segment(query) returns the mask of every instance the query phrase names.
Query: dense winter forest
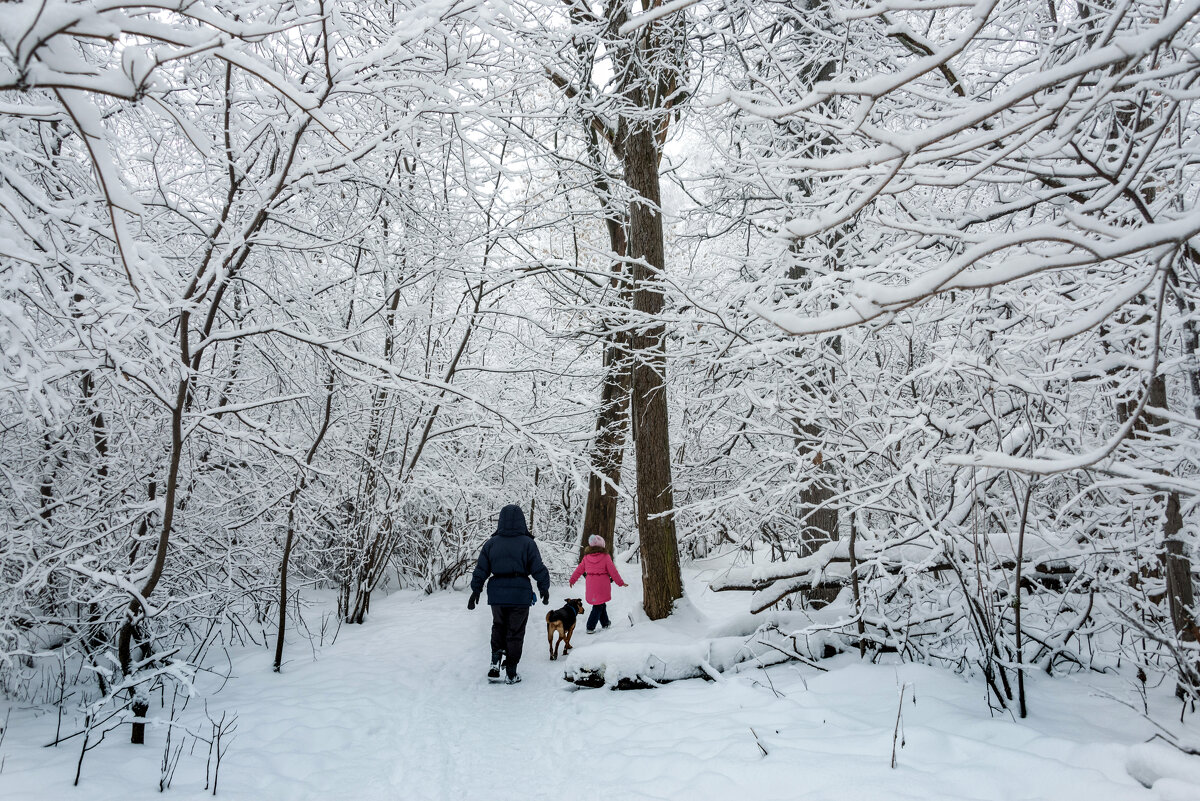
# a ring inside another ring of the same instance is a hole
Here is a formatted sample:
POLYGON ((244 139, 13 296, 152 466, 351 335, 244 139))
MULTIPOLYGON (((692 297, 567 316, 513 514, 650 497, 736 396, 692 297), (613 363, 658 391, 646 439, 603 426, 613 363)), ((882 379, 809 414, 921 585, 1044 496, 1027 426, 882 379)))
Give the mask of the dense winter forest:
MULTIPOLYGON (((1200 630, 1193 586, 1200 553, 1200 0, 9 0, 0 6, 0 690, 15 709, 49 710, 83 774, 105 749, 162 737, 200 676, 230 671, 225 655, 247 648, 273 657, 239 669, 277 680, 360 625, 365 643, 386 594, 406 591, 465 604, 464 586, 502 505, 520 503, 559 587, 591 534, 601 534, 635 583, 632 628, 692 614, 689 599, 712 593, 742 620, 667 659, 555 662, 555 681, 643 688, 678 678, 766 675, 765 664, 914 664, 960 676, 978 691, 977 715, 1037 715, 1027 682, 1117 681, 1153 719, 1187 726, 1200 695, 1200 630)), ((219 721, 194 736, 221 754, 219 721)))

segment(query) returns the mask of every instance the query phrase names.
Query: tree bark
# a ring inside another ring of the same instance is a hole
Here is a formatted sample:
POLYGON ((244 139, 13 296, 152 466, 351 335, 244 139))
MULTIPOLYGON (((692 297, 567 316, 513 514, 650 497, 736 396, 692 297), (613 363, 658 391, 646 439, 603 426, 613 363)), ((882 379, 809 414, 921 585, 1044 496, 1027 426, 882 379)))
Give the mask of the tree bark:
MULTIPOLYGON (((1182 534, 1183 526, 1180 501, 1178 492, 1168 492, 1165 498, 1165 513, 1163 523, 1163 549, 1161 557, 1167 585, 1168 607, 1175 634, 1181 642, 1196 642, 1200 637, 1200 631, 1192 612, 1194 597, 1191 563, 1182 534)), ((1142 416, 1146 426, 1135 426, 1134 436, 1145 437, 1148 428, 1163 436, 1171 436, 1169 420, 1150 410, 1168 408, 1168 396, 1165 376, 1158 374, 1151 379, 1147 409, 1142 416)), ((1185 671, 1189 666, 1180 665, 1185 671)))
MULTIPOLYGON (((800 507, 804 516, 800 532, 800 556, 808 556, 828 542, 839 539, 839 508, 829 503, 836 493, 831 484, 835 479, 832 471, 826 463, 824 454, 817 448, 809 446, 804 440, 820 442, 821 429, 817 425, 796 420, 794 424, 796 433, 802 437, 798 449, 800 455, 812 463, 810 482, 799 491, 800 507)), ((806 589, 800 594, 807 602, 823 606, 833 601, 840 591, 840 587, 806 589)))
MULTIPOLYGON (((839 508, 829 502, 835 497, 837 477, 833 468, 833 463, 821 449, 820 444, 826 438, 820 424, 796 415, 792 421, 798 457, 812 465, 808 469, 808 482, 798 493, 803 522, 799 533, 801 557, 810 555, 823 545, 840 537, 839 508)), ((798 364, 811 363, 811 372, 798 388, 819 403, 834 396, 834 379, 832 368, 824 366, 819 350, 828 346, 835 354, 841 354, 841 337, 834 337, 829 344, 816 340, 794 349, 793 356, 798 364)), ((841 589, 837 587, 808 589, 800 594, 806 601, 823 606, 833 601, 841 589)), ((800 281, 808 273, 802 262, 796 259, 788 269, 788 278, 793 281, 800 281)), ((840 237, 833 236, 829 245, 831 252, 837 253, 840 237)))
MULTIPOLYGON (((1180 498, 1177 492, 1165 493, 1165 511, 1163 523, 1163 540, 1160 555, 1161 570, 1165 575, 1168 608, 1174 633, 1180 642, 1200 642, 1200 629, 1192 611, 1194 607, 1194 590, 1191 561, 1185 541, 1181 536, 1183 528, 1180 498)), ((1165 376, 1158 374, 1151 378, 1147 406, 1131 431, 1131 438, 1146 439, 1152 430, 1160 436, 1171 436, 1169 421, 1152 410, 1167 409, 1169 400, 1165 376)), ((1200 674, 1200 665, 1179 664, 1180 672, 1176 693, 1182 697, 1200 688, 1186 685, 1193 683, 1191 677, 1200 674)), ((1127 422, 1137 404, 1131 399, 1118 399, 1117 408, 1118 421, 1123 424, 1127 422)))
MULTIPOLYGON (((685 19, 681 11, 625 34, 617 33, 628 19, 629 7, 614 0, 607 2, 603 21, 583 3, 566 0, 572 24, 603 29, 604 44, 611 55, 621 110, 616 127, 598 115, 589 117, 596 186, 609 208, 605 216, 612 243, 618 244, 621 215, 612 207, 594 133, 599 129, 623 167, 625 182, 635 195, 629 204, 626 265, 633 319, 631 335, 628 373, 632 425, 637 463, 637 513, 643 574, 644 609, 651 620, 666 617, 682 594, 670 461, 669 420, 665 389, 666 367, 665 325, 660 321, 665 299, 658 283, 666 268, 659 171, 661 151, 675 107, 688 97, 681 85, 682 56, 680 49, 685 19)), ((616 497, 605 497, 603 477, 619 479, 619 457, 625 434, 619 425, 624 366, 606 354, 605 396, 598 425, 597 460, 602 474, 591 476, 583 536, 593 533, 589 526, 614 525, 616 497)), ((591 97, 590 71, 580 87, 551 70, 551 80, 571 98, 591 97)), ((643 0, 642 11, 661 7, 661 0, 643 0)), ((618 336, 609 346, 622 345, 618 336)), ((576 39, 581 57, 585 51, 576 39)), ((611 550, 612 536, 605 536, 611 550)))
MULTIPOLYGON (((1166 494, 1161 560, 1166 584, 1167 603, 1174 633, 1180 643, 1195 643, 1200 640, 1200 628, 1193 613, 1195 600, 1191 561, 1183 531, 1183 521, 1179 493, 1173 491, 1166 494)), ((1200 688, 1196 684, 1196 677, 1200 675, 1200 664, 1192 657, 1190 664, 1180 664, 1176 693, 1181 698, 1193 697, 1200 688)), ((1152 380, 1148 405, 1154 408, 1167 408, 1168 400, 1165 377, 1157 374, 1152 380)), ((1148 411, 1144 416, 1149 425, 1163 435, 1170 436, 1169 422, 1164 418, 1148 411)), ((1187 650, 1179 649, 1181 661, 1189 659, 1187 650)))
POLYGON ((644 610, 650 619, 662 619, 671 613, 674 602, 683 596, 674 513, 666 387, 666 329, 661 317, 664 304, 663 292, 657 282, 665 270, 664 232, 660 208, 659 153, 653 127, 644 123, 630 125, 623 146, 626 182, 638 195, 630 207, 630 254, 632 262, 633 308, 639 319, 633 338, 631 393, 633 428, 637 464, 638 516, 642 562, 644 610))
POLYGON ((1169 609, 1177 636, 1184 642, 1200 642, 1200 629, 1192 612, 1195 601, 1190 559, 1187 554, 1185 541, 1181 536, 1183 525, 1179 493, 1173 491, 1167 495, 1164 525, 1164 555, 1169 609))

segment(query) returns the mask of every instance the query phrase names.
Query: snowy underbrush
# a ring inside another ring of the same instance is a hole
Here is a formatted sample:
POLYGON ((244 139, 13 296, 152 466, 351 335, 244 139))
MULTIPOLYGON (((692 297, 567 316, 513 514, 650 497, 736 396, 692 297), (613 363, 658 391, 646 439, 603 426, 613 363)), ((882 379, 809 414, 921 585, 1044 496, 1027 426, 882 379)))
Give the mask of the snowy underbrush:
MULTIPOLYGON (((647 621, 640 612, 636 566, 620 565, 634 587, 616 592, 610 608, 614 626, 592 638, 577 630, 576 649, 559 661, 550 661, 540 614, 530 615, 519 686, 490 685, 485 679, 491 618, 485 609, 466 610, 466 593, 405 591, 378 598, 365 625, 342 627, 334 644, 292 640, 282 673, 271 672, 271 650, 249 642, 212 650, 193 681, 194 695, 155 696, 145 746, 129 745, 127 724, 95 737, 83 760, 79 788, 72 787, 82 748, 82 735, 48 748, 60 723, 53 705, 12 704, 7 734, 0 746, 0 798, 105 801, 211 797, 297 801, 487 798, 502 801, 545 797, 571 801, 753 798, 762 801, 835 801, 850 797, 884 801, 995 801, 1014 798, 1066 801, 1197 801, 1187 777, 1200 761, 1150 739, 1159 733, 1185 743, 1200 739, 1195 723, 1169 720, 1175 703, 1169 686, 1151 687, 1143 699, 1122 674, 1082 672, 1059 678, 1030 675, 1031 713, 1027 720, 988 708, 983 680, 901 660, 895 652, 864 660, 855 653, 835 655, 812 666, 768 649, 753 658, 739 645, 775 626, 772 643, 793 645, 782 633, 814 624, 800 611, 749 615, 735 595, 709 593, 694 571, 687 571, 687 599, 667 621, 647 621), (564 671, 603 664, 608 675, 648 675, 634 665, 640 653, 672 666, 706 663, 717 671, 717 681, 673 681, 651 692, 578 691, 563 680, 564 671), (547 772, 547 754, 562 768, 547 772)), ((578 593, 555 583, 549 609, 578 593)), ((68 712, 61 722, 63 734, 75 733, 82 720, 68 712)))
MULTIPOLYGON (((960 743, 965 731, 986 731, 986 721, 1008 720, 1019 729, 1017 704, 1010 694, 1008 706, 996 703, 995 692, 1005 693, 1001 678, 984 676, 970 655, 970 641, 964 637, 964 653, 943 663, 913 664, 911 649, 858 648, 868 642, 856 636, 853 599, 847 590, 828 606, 752 613, 739 610, 735 594, 714 594, 694 574, 688 593, 667 620, 647 621, 636 609, 612 629, 578 645, 561 676, 579 687, 631 690, 656 688, 655 696, 689 686, 717 688, 749 682, 783 698, 794 691, 810 696, 825 682, 859 698, 861 718, 890 718, 891 727, 872 734, 873 749, 888 753, 891 767, 903 766, 914 743, 935 748, 946 746, 965 760, 974 747, 960 743), (954 725, 936 716, 914 725, 919 699, 932 694, 938 710, 949 694, 960 699, 954 725), (801 671, 800 688, 779 681, 780 671, 801 671), (890 703, 880 681, 881 672, 894 676, 890 703), (927 725, 936 731, 913 731, 927 725)), ((1179 702, 1169 681, 1148 682, 1135 666, 1066 664, 1077 669, 1048 671, 1049 660, 1025 666, 1030 721, 1087 740, 1113 738, 1118 730, 1141 739, 1126 750, 1107 750, 1105 770, 1110 779, 1137 781, 1148 794, 1095 782, 1091 789, 1065 780, 1059 771, 1071 758, 1053 748, 1042 754, 1045 765, 1018 778, 1016 792, 964 787, 954 798, 1145 798, 1160 801, 1200 801, 1200 735, 1193 716, 1178 721, 1179 702)), ((777 731, 750 729, 764 760, 786 748, 777 731)), ((1025 732, 1006 748, 1037 751, 1046 742, 1025 732)), ((921 791, 889 789, 870 798, 922 798, 921 791)), ((972 767, 956 764, 955 775, 967 778, 972 767)), ((796 797, 831 799, 845 796, 815 793, 796 797)))
MULTIPOLYGON (((887 532, 859 531, 857 544, 845 539, 826 543, 809 555, 773 560, 773 552, 739 549, 707 560, 710 589, 741 599, 742 608, 768 615, 746 643, 751 650, 765 643, 787 644, 802 657, 815 658, 832 650, 853 652, 873 659, 895 653, 904 661, 949 668, 965 675, 982 677, 990 693, 989 704, 1004 709, 1021 706, 1021 677, 1032 672, 1055 676, 1084 672, 1110 672, 1123 665, 1144 684, 1176 684, 1195 697, 1200 681, 1195 669, 1194 648, 1173 632, 1160 565, 1134 552, 1114 555, 1084 541, 1064 543, 1031 531, 1022 545, 1006 533, 978 534, 969 529, 954 535, 921 531, 903 537, 887 532), (797 610, 795 616, 771 619, 780 608, 797 610), (823 608, 808 598, 835 598, 823 608)), ((670 673, 647 667, 650 676, 670 673)))
MULTIPOLYGON (((1170 661, 1146 646, 1153 641, 1121 642, 1111 599, 1099 596, 1094 584, 1082 590, 1065 584, 1048 588, 1057 566, 1038 562, 1041 583, 1022 593, 1023 612, 1018 639, 1010 596, 969 582, 959 571, 909 567, 878 573, 860 585, 859 600, 846 585, 832 602, 818 608, 791 592, 774 608, 756 612, 761 591, 713 593, 711 583, 768 586, 790 574, 792 590, 845 579, 844 547, 834 542, 806 559, 746 566, 735 565, 740 554, 728 554, 693 565, 687 594, 667 620, 649 622, 636 609, 610 631, 584 640, 572 654, 562 678, 581 687, 624 690, 719 684, 741 681, 764 682, 773 687, 772 675, 788 663, 813 675, 847 670, 851 665, 874 666, 905 676, 919 664, 934 672, 920 675, 953 677, 972 689, 974 712, 982 720, 996 717, 1042 719, 1063 713, 1059 698, 1092 687, 1123 713, 1137 717, 1155 742, 1135 747, 1119 763, 1158 799, 1200 801, 1200 757, 1193 756, 1194 716, 1187 715, 1182 726, 1167 723, 1180 714, 1170 661)), ((898 687, 892 745, 902 750, 907 703, 898 687)), ((1019 797, 1048 798, 1053 794, 1040 788, 1019 797)))
MULTIPOLYGON (((25 628, 9 639, 13 646, 0 656, 0 697, 32 714, 34 719, 53 724, 36 727, 41 746, 74 755, 68 770, 73 784, 85 777, 115 740, 128 742, 133 724, 144 724, 148 729, 147 742, 156 742, 159 757, 157 779, 160 791, 169 788, 184 751, 204 757, 204 788, 215 789, 221 764, 237 726, 237 711, 210 711, 209 703, 235 675, 234 659, 250 654, 260 655, 272 652, 276 622, 263 616, 259 605, 239 603, 215 610, 183 599, 168 599, 160 614, 143 622, 133 646, 134 657, 128 675, 122 672, 111 626, 42 626, 25 628)), ((320 649, 336 641, 341 623, 332 610, 333 593, 310 590, 304 600, 298 595, 289 607, 290 645, 302 658, 313 659, 320 649)), ((15 736, 30 737, 28 725, 24 730, 15 736)), ((8 732, 0 732, 1 743, 8 732)))

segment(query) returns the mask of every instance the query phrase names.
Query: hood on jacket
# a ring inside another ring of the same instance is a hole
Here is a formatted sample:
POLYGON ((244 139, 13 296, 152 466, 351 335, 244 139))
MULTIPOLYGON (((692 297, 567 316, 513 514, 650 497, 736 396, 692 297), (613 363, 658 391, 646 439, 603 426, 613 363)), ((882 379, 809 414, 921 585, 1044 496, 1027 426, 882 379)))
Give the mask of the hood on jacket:
POLYGON ((593 554, 601 554, 607 552, 605 547, 589 546, 584 547, 584 554, 585 556, 593 554))
POLYGON ((528 529, 524 515, 520 505, 511 504, 503 507, 500 512, 498 524, 495 534, 501 536, 532 536, 528 529))

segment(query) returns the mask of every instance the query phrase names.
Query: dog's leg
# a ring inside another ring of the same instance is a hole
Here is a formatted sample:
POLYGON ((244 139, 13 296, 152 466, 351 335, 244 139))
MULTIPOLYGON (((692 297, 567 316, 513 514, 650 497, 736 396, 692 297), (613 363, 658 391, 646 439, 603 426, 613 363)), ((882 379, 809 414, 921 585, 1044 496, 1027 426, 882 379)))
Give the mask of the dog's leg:
POLYGON ((573 626, 568 630, 566 631, 564 655, 569 654, 572 647, 570 641, 575 627, 573 626))
POLYGON ((547 634, 550 654, 550 658, 552 661, 556 659, 554 644, 554 627, 547 621, 547 634))

